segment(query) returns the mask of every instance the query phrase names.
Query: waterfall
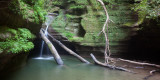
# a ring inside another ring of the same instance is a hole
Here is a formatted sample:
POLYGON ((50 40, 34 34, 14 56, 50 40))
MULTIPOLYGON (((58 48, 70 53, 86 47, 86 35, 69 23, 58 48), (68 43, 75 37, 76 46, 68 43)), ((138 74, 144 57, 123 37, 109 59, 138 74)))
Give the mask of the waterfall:
POLYGON ((42 57, 43 49, 44 45, 44 41, 42 40, 40 52, 40 57, 42 57))
MULTIPOLYGON (((45 26, 46 24, 45 34, 47 37, 48 32, 48 28, 50 24, 51 24, 55 17, 51 15, 46 15, 45 18, 46 16, 45 26)), ((40 58, 42 58, 44 46, 44 41, 42 40, 41 48, 40 53, 40 58)))
POLYGON ((45 35, 47 36, 48 33, 47 32, 49 26, 52 22, 54 18, 54 16, 48 15, 46 15, 46 19, 45 24, 47 26, 45 30, 45 35))

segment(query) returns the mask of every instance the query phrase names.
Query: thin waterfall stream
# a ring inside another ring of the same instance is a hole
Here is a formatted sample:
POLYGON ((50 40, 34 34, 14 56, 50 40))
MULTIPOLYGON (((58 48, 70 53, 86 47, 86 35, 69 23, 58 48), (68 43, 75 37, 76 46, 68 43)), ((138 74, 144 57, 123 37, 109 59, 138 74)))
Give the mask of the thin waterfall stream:
MULTIPOLYGON (((49 14, 44 17, 46 17, 45 26, 46 24, 45 32, 46 37, 48 34, 48 28, 52 22, 55 18, 55 16, 49 15, 49 14)), ((38 58, 34 58, 37 59, 52 59, 54 57, 43 57, 44 45, 45 47, 44 43, 45 44, 43 40, 42 40, 40 52, 40 54, 38 58)), ((50 14, 51 14, 51 13, 50 12, 50 14)), ((48 51, 47 50, 47 52, 48 52, 48 51)))

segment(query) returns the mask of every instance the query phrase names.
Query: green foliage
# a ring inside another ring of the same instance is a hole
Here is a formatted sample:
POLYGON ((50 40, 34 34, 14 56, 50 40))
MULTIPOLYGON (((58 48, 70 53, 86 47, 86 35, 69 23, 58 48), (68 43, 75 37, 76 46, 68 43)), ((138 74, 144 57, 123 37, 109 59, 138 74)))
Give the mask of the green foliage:
POLYGON ((87 4, 87 0, 68 0, 69 4, 70 2, 74 2, 78 4, 87 4))
MULTIPOLYGON (((76 41, 74 40, 79 41, 77 40, 82 41, 82 38, 78 37, 73 37, 76 35, 70 32, 71 31, 66 30, 66 27, 67 23, 64 18, 65 17, 63 13, 60 11, 62 13, 60 13, 58 17, 57 15, 57 18, 53 21, 52 25, 54 29, 58 32, 62 33, 62 35, 66 37, 71 41, 76 41)), ((69 14, 66 14, 66 17, 69 18, 73 18, 73 16, 69 14)))
POLYGON ((74 5, 76 4, 72 5, 68 8, 71 9, 81 9, 85 7, 84 5, 74 5))
POLYGON ((145 17, 144 18, 154 19, 157 18, 160 14, 160 1, 158 0, 144 0, 138 1, 140 0, 135 0, 135 2, 139 1, 139 3, 135 3, 133 8, 131 9, 133 10, 137 12, 138 12, 139 17, 141 18, 145 17))
POLYGON ((60 11, 61 13, 60 12, 59 17, 58 15, 54 21, 53 20, 52 26, 55 28, 62 28, 60 27, 64 28, 66 26, 66 22, 64 18, 64 13, 63 15, 62 11, 60 11))
POLYGON ((65 31, 67 32, 64 33, 62 34, 70 40, 74 37, 72 36, 74 36, 76 35, 70 32, 65 31))
MULTIPOLYGON (((24 52, 22 51, 27 52, 33 48, 34 48, 34 46, 32 42, 28 40, 35 38, 35 37, 28 29, 24 28, 18 28, 18 30, 13 29, 9 28, 5 28, 4 32, 11 33, 12 35, 12 36, 2 40, 0 43, 0 47, 2 53, 2 51, 5 52, 10 53, 8 52, 14 53, 24 52)), ((4 34, 3 32, 1 33, 0 34, 4 34)))
POLYGON ((70 14, 66 14, 66 17, 68 20, 78 17, 70 14))
POLYGON ((36 37, 27 29, 25 28, 18 28, 18 33, 17 31, 18 35, 18 37, 19 35, 21 39, 22 38, 26 40, 28 39, 32 39, 36 37))
MULTIPOLYGON (((53 28, 57 31, 63 34, 63 36, 67 36, 70 41, 80 42, 82 45, 93 46, 100 46, 105 45, 105 39, 103 34, 102 33, 99 37, 98 34, 101 30, 106 19, 106 16, 103 8, 100 3, 95 0, 54 0, 53 2, 57 4, 58 4, 60 1, 62 5, 57 5, 60 6, 65 7, 65 9, 67 9, 65 17, 64 14, 60 14, 57 18, 53 23, 53 28), (74 29, 78 31, 76 32, 80 31, 79 25, 82 26, 85 31, 84 36, 82 37, 77 37, 73 34, 78 34, 76 33, 75 33, 74 29), (81 10, 82 12, 82 13, 80 12, 81 10), (66 3, 65 5, 63 4, 66 3), (60 17, 61 15, 61 19, 60 17)), ((107 8, 110 18, 114 23, 109 23, 109 37, 110 41, 118 41, 123 40, 128 36, 124 34, 128 34, 127 31, 123 31, 123 30, 120 26, 131 19, 132 16, 129 14, 131 14, 130 7, 127 5, 130 5, 130 3, 126 2, 128 0, 103 0, 104 3, 107 8)), ((61 12, 60 10, 59 12, 61 12)))
POLYGON ((73 37, 69 39, 70 41, 79 42, 83 41, 83 38, 81 37, 73 37))
POLYGON ((51 3, 54 5, 62 5, 63 1, 55 0, 51 3))
POLYGON ((62 12, 58 15, 60 16, 57 16, 57 17, 52 24, 53 28, 57 31, 64 34, 61 34, 68 38, 74 37, 73 36, 73 34, 65 30, 66 23, 64 18, 64 14, 62 12))
POLYGON ((70 5, 69 8, 70 9, 80 9, 84 8, 87 3, 87 0, 55 0, 51 3, 54 5, 62 6, 63 5, 70 5), (75 3, 77 4, 72 4, 75 3))
POLYGON ((19 13, 17 14, 22 15, 23 19, 25 19, 29 21, 39 23, 45 21, 45 18, 46 12, 44 8, 44 0, 12 0, 10 4, 9 5, 9 9, 15 13, 15 14, 19 13))

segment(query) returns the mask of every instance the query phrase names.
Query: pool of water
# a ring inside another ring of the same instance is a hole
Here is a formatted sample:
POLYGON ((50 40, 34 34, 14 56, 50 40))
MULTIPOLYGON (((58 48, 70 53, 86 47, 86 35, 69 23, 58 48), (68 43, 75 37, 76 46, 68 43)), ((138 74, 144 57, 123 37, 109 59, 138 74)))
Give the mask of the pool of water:
POLYGON ((9 76, 7 80, 143 80, 143 77, 142 77, 138 75, 126 72, 121 71, 113 70, 103 67, 92 64, 88 64, 82 63, 78 60, 75 58, 71 56, 62 56, 63 62, 64 60, 64 65, 62 66, 56 64, 54 60, 54 58, 45 59, 43 58, 33 58, 29 59, 26 65, 22 68, 16 71, 9 76))

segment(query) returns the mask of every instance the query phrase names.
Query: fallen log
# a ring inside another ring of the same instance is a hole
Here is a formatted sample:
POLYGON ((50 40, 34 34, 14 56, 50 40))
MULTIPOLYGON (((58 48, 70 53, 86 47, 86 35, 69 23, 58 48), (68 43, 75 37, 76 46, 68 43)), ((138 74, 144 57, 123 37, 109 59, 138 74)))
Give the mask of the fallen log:
POLYGON ((129 70, 121 67, 118 67, 116 66, 103 63, 97 60, 93 54, 90 54, 95 63, 101 66, 107 67, 113 69, 124 71, 132 73, 136 73, 134 72, 129 70))
POLYGON ((159 72, 160 70, 154 70, 150 71, 150 74, 142 79, 147 80, 151 77, 155 75, 155 72, 159 72))
POLYGON ((160 68, 160 65, 148 63, 137 62, 135 61, 127 60, 119 58, 117 59, 122 61, 131 63, 141 65, 146 66, 150 66, 160 68))
MULTIPOLYGON (((54 42, 55 42, 64 49, 70 54, 76 57, 81 61, 88 64, 91 63, 79 55, 68 48, 63 44, 52 36, 48 33, 48 36, 51 37, 54 42)), ((43 31, 45 30, 43 29, 42 29, 43 31)))
POLYGON ((41 28, 40 33, 42 38, 48 46, 51 52, 52 53, 57 64, 62 65, 63 65, 63 62, 57 51, 53 45, 48 39, 45 35, 43 31, 42 30, 41 28))

